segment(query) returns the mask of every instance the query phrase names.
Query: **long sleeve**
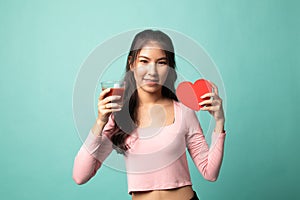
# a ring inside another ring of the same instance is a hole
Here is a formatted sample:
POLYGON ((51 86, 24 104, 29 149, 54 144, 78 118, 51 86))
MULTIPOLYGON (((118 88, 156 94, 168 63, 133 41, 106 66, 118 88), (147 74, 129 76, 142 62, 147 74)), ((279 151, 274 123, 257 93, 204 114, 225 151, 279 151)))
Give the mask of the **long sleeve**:
POLYGON ((209 147, 204 137, 202 129, 196 116, 194 111, 188 111, 188 116, 186 121, 187 125, 188 132, 186 136, 186 144, 189 152, 194 163, 200 172, 206 180, 212 181, 216 181, 218 177, 222 162, 223 156, 224 146, 224 142, 226 133, 217 133, 213 132, 212 137, 212 142, 209 149, 209 147))
POLYGON ((85 141, 78 152, 76 156, 74 161, 73 172, 73 177, 74 181, 78 184, 83 184, 90 180, 96 173, 101 166, 103 162, 109 155, 113 151, 112 143, 110 139, 112 134, 118 131, 115 128, 113 120, 111 116, 109 120, 102 132, 102 137, 97 137, 90 131, 85 141))

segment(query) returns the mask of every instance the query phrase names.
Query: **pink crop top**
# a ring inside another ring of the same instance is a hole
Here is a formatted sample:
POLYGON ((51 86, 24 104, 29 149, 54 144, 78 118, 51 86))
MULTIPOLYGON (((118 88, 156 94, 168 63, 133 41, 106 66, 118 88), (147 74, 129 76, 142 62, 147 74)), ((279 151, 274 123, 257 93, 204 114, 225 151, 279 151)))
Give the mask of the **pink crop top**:
MULTIPOLYGON (((173 124, 158 128, 138 128, 127 138, 126 143, 129 149, 124 157, 125 158, 128 186, 128 193, 130 194, 135 191, 146 191, 176 188, 188 185, 192 185, 186 157, 186 147, 195 165, 204 178, 210 181, 215 181, 218 176, 222 161, 225 136, 225 133, 217 133, 213 132, 211 144, 209 148, 204 136, 202 130, 195 112, 178 102, 174 101, 175 120, 173 124)), ((91 131, 77 154, 74 161, 73 178, 77 184, 83 184, 93 177, 104 161, 113 149, 110 137, 119 130, 114 130, 114 121, 111 116, 108 122, 104 128, 102 133, 102 137, 95 136, 91 131)))

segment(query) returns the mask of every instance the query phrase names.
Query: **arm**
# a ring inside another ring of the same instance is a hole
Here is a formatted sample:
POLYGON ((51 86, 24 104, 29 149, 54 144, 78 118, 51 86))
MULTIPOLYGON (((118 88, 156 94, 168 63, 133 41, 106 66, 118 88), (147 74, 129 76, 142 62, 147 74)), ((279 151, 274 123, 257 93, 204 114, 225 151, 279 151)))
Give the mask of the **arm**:
POLYGON ((112 150, 112 143, 110 139, 113 134, 119 131, 119 129, 115 128, 115 125, 112 113, 116 112, 121 110, 121 108, 115 101, 120 99, 120 96, 112 96, 104 97, 109 93, 110 89, 109 88, 102 91, 98 99, 98 116, 95 124, 92 129, 89 133, 87 138, 77 154, 74 161, 73 173, 73 177, 74 181, 78 184, 84 184, 94 176, 99 168, 100 168, 102 163, 111 152, 112 150))
POLYGON ((110 139, 113 134, 118 131, 115 127, 114 121, 111 114, 109 120, 101 132, 101 127, 96 128, 103 134, 96 134, 100 132, 94 133, 96 124, 89 133, 84 143, 81 147, 75 158, 74 162, 73 173, 73 177, 74 181, 78 184, 83 184, 90 180, 96 173, 99 168, 101 167, 102 163, 112 151, 112 143, 110 139))
POLYGON ((194 111, 189 111, 189 115, 186 121, 188 129, 188 132, 186 136, 186 144, 189 152, 196 166, 205 179, 211 181, 216 181, 218 177, 219 171, 222 163, 224 147, 224 143, 226 132, 215 132, 220 128, 216 127, 212 135, 212 143, 210 149, 207 143, 203 134, 203 132, 196 115, 194 111))

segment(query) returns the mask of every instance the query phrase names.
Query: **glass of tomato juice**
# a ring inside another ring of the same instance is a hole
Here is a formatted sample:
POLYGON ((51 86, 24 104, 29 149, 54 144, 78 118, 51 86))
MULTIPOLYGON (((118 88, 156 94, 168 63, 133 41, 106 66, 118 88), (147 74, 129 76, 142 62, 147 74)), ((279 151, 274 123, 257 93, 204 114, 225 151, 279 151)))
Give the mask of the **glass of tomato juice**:
POLYGON ((114 103, 119 103, 117 104, 123 105, 123 101, 125 88, 125 81, 104 81, 102 82, 101 83, 102 91, 108 88, 110 88, 110 89, 109 93, 106 94, 104 98, 108 97, 109 96, 121 96, 120 100, 114 101, 114 103))

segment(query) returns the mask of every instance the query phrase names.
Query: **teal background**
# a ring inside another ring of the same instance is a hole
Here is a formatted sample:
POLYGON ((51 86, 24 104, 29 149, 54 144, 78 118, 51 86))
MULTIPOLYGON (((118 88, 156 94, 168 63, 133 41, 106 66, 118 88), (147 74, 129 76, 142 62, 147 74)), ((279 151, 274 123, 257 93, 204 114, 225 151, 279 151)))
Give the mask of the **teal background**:
POLYGON ((0 121, 1 142, 0 189, 1 199, 24 200, 41 199, 45 200, 60 199, 131 199, 127 192, 126 175, 106 167, 101 168, 93 179, 84 185, 78 186, 72 181, 72 170, 74 158, 81 145, 73 120, 72 105, 72 93, 77 74, 81 65, 94 48, 107 39, 121 32, 138 28, 157 27, 173 29, 194 39, 205 48, 218 67, 222 76, 227 94, 226 127, 228 134, 226 141, 224 160, 218 182, 211 183, 204 180, 190 160, 190 168, 194 188, 202 200, 235 199, 251 200, 263 199, 299 199, 299 174, 300 162, 298 154, 299 148, 299 116, 300 62, 299 1, 281 0, 242 1, 238 0, 222 1, 140 1, 33 1, 1 0, 0 5, 0 121))

